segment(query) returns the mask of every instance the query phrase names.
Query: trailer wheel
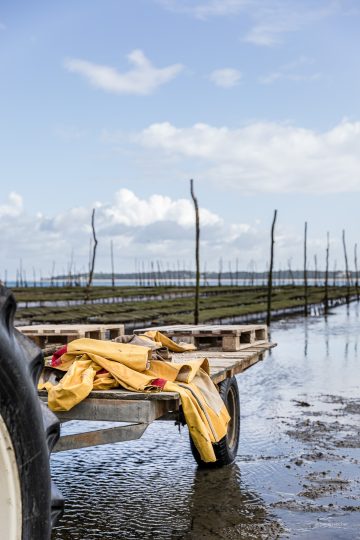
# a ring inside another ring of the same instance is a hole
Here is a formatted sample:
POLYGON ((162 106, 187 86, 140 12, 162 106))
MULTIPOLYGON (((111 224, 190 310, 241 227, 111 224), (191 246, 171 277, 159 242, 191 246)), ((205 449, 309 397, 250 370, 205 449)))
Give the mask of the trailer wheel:
POLYGON ((219 383, 219 393, 225 404, 231 417, 228 427, 226 436, 217 443, 213 445, 216 458, 216 462, 204 462, 201 458, 199 453, 190 436, 190 445, 193 456, 200 467, 207 468, 220 467, 231 464, 235 460, 239 443, 240 429, 240 405, 238 385, 235 377, 231 377, 219 383))
POLYGON ((0 291, 0 480, 0 538, 8 540, 46 540, 50 538, 52 526, 63 510, 63 499, 51 482, 49 458, 51 451, 59 436, 59 423, 56 418, 37 397, 36 386, 43 364, 41 351, 34 343, 14 329, 13 322, 16 306, 14 297, 10 291, 1 286, 0 291))

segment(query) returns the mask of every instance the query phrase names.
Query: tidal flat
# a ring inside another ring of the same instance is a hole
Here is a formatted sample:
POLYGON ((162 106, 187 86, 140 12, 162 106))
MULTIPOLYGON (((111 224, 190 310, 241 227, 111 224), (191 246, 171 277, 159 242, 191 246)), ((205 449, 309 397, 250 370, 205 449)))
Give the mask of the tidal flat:
MULTIPOLYGON (((140 440, 55 454, 52 458, 53 477, 66 498, 65 513, 53 532, 52 540, 131 539, 250 539, 329 539, 352 540, 360 538, 360 360, 359 354, 360 306, 355 302, 347 306, 335 307, 328 316, 301 317, 277 320, 271 327, 271 340, 279 344, 264 360, 238 377, 241 400, 241 437, 236 463, 222 469, 205 471, 198 469, 190 452, 187 429, 179 428, 168 422, 154 422, 140 440)), ((62 427, 64 434, 76 428, 70 421, 62 427)))

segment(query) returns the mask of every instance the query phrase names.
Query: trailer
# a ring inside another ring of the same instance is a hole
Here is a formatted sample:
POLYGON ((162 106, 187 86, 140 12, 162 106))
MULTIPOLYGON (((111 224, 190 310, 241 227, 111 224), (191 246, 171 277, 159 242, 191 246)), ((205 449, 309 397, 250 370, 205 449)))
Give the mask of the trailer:
MULTIPOLYGON (((183 362, 200 358, 207 358, 210 366, 210 375, 226 405, 231 418, 225 438, 214 445, 217 466, 225 465, 232 462, 235 458, 239 442, 240 424, 240 407, 238 387, 235 376, 242 373, 263 359, 268 351, 277 344, 268 341, 267 327, 263 325, 178 325, 172 326, 139 329, 135 333, 140 334, 148 330, 157 330, 174 339, 195 343, 198 350, 180 353, 172 353, 171 362, 183 362)), ((61 435, 52 452, 58 452, 139 439, 154 420, 172 420, 178 423, 184 423, 181 407, 180 397, 177 392, 135 392, 117 388, 110 390, 92 391, 87 398, 69 411, 56 413, 60 422, 79 421, 122 423, 118 425, 78 433, 61 435)), ((198 464, 205 467, 215 465, 202 462, 197 450, 190 439, 192 452, 198 464)), ((46 404, 47 398, 47 391, 40 391, 39 396, 46 404)))
MULTIPOLYGON (((123 334, 122 326, 94 328, 87 325, 76 329, 72 326, 62 327, 25 328, 22 334, 13 324, 16 305, 14 297, 10 291, 0 286, 0 537, 9 540, 28 539, 49 540, 53 526, 63 511, 63 499, 51 479, 49 457, 51 453, 139 439, 151 422, 158 420, 173 420, 179 423, 184 422, 179 393, 175 392, 132 392, 119 388, 106 391, 94 391, 83 401, 67 412, 53 414, 47 406, 47 394, 36 390, 43 363, 43 355, 38 345, 49 353, 59 338, 61 343, 68 342, 82 335, 95 335, 106 339, 123 334), (60 436, 60 424, 71 420, 109 423, 109 427, 60 436)), ((174 340, 180 339, 196 345, 197 351, 172 354, 171 362, 182 362, 196 358, 207 358, 210 366, 210 375, 226 405, 231 418, 224 438, 214 445, 216 463, 204 463, 190 437, 191 450, 199 466, 208 467, 227 465, 235 459, 239 442, 240 424, 240 404, 236 376, 258 363, 275 344, 268 341, 267 329, 264 325, 230 326, 199 325, 195 326, 158 327, 158 329, 174 340)))

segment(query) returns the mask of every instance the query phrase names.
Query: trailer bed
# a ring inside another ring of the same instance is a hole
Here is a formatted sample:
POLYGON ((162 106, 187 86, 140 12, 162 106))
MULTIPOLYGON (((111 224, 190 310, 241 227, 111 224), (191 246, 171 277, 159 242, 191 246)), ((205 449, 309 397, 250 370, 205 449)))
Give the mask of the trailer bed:
MULTIPOLYGON (((155 420, 175 420, 179 418, 180 397, 177 392, 133 392, 122 389, 114 389, 106 391, 92 391, 86 399, 69 411, 56 413, 61 423, 76 420, 127 423, 125 425, 62 436, 55 448, 55 452, 109 443, 132 440, 141 437, 147 426, 155 420)), ((263 359, 266 352, 277 344, 263 341, 240 351, 226 352, 221 350, 197 351, 182 353, 173 353, 172 362, 182 362, 196 358, 208 358, 211 378, 216 385, 228 378, 241 373, 263 359)), ((43 401, 47 401, 47 395, 45 391, 40 391, 39 395, 43 401)))

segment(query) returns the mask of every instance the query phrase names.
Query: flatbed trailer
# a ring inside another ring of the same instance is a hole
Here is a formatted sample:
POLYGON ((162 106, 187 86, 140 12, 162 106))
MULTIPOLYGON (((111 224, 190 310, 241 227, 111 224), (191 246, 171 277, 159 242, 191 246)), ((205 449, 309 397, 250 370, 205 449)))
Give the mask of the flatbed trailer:
MULTIPOLYGON (((52 452, 58 452, 105 444, 134 440, 140 438, 150 423, 156 420, 170 420, 179 421, 181 417, 181 408, 180 397, 177 392, 134 392, 122 389, 115 389, 106 391, 92 391, 87 398, 69 411, 56 414, 61 423, 75 420, 84 421, 113 422, 123 423, 119 426, 113 426, 74 434, 62 435, 52 452)), ((172 362, 182 362, 196 358, 207 358, 210 366, 210 375, 214 383, 221 387, 225 381, 234 380, 235 375, 240 374, 262 360, 267 352, 276 345, 264 340, 255 344, 250 344, 238 351, 227 352, 222 350, 202 350, 172 354, 172 362)), ((230 422, 228 431, 234 428, 234 424, 239 423, 240 408, 234 401, 234 395, 231 403, 227 402, 226 396, 222 396, 229 409, 230 416, 235 416, 234 421, 230 422)), ((45 391, 40 391, 39 395, 43 401, 47 402, 47 395, 45 391)), ((234 434, 228 433, 229 437, 234 439, 234 434)))

